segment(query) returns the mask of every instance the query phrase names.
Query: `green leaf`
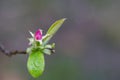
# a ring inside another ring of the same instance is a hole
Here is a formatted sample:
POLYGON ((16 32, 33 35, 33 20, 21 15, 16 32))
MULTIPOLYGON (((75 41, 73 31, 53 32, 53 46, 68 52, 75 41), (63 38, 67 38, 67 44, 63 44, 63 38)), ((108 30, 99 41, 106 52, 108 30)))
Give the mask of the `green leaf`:
POLYGON ((66 19, 67 18, 63 18, 63 19, 58 20, 52 24, 50 28, 48 29, 47 34, 54 35, 61 26, 66 19))
POLYGON ((52 43, 51 47, 52 45, 52 48, 55 48, 55 43, 52 43))
POLYGON ((39 77, 41 74, 42 76, 42 74, 44 70, 45 64, 44 60, 44 56, 43 53, 42 53, 39 51, 36 51, 32 52, 29 56, 27 64, 27 67, 30 74, 35 78, 39 77))
POLYGON ((49 43, 48 42, 52 37, 58 30, 62 25, 66 19, 67 18, 63 18, 63 19, 58 20, 52 24, 50 28, 49 28, 47 32, 48 36, 47 37, 43 39, 43 43, 45 44, 49 43))
POLYGON ((31 52, 33 48, 34 47, 31 47, 27 48, 26 52, 28 53, 32 53, 31 52))
POLYGON ((51 55, 51 50, 47 49, 44 49, 43 52, 48 55, 51 55))

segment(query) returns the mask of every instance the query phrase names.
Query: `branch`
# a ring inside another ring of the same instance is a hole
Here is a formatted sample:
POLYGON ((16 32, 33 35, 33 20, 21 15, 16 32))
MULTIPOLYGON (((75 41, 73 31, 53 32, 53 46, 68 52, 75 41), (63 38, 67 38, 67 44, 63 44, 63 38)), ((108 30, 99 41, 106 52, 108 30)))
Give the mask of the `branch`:
POLYGON ((9 51, 5 49, 3 45, 0 44, 0 51, 6 55, 6 56, 10 56, 18 54, 27 54, 26 51, 17 51, 19 50, 13 51, 9 51))

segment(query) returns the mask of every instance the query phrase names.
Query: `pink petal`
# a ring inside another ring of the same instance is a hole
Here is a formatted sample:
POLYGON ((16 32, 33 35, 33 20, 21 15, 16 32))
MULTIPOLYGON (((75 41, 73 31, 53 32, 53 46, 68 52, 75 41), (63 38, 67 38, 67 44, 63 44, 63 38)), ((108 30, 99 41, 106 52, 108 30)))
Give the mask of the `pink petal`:
POLYGON ((35 39, 37 40, 41 40, 42 38, 42 30, 38 29, 35 34, 35 39))

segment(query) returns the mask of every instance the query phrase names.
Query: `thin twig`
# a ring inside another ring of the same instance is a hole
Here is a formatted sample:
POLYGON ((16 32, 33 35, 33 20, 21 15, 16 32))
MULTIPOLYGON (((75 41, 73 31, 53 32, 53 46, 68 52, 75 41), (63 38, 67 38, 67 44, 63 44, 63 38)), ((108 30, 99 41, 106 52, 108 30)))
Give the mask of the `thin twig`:
POLYGON ((27 54, 26 51, 17 51, 19 50, 13 51, 9 51, 5 49, 3 45, 0 44, 0 51, 6 55, 6 56, 10 56, 18 54, 27 54))

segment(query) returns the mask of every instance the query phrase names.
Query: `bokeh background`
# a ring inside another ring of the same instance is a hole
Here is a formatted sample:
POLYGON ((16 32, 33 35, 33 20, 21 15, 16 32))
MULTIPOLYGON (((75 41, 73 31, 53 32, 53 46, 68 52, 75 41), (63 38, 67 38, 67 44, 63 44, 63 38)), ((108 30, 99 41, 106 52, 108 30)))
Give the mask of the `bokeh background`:
POLYGON ((3 53, 0 53, 0 80, 120 80, 120 24, 120 1, 118 0, 0 0, 0 44, 4 44, 5 48, 11 51, 16 50, 25 50, 28 46, 28 42, 27 38, 30 37, 29 30, 33 32, 40 28, 44 30, 44 35, 45 33, 52 23, 59 19, 63 18, 67 18, 67 19, 60 29, 50 42, 50 43, 55 42, 56 44, 56 53, 50 56, 45 55, 46 64, 45 71, 42 76, 36 79, 32 78, 29 74, 27 70, 26 66, 28 55, 17 55, 10 57, 5 56, 3 53))

